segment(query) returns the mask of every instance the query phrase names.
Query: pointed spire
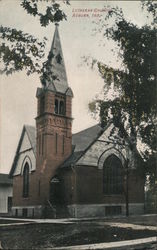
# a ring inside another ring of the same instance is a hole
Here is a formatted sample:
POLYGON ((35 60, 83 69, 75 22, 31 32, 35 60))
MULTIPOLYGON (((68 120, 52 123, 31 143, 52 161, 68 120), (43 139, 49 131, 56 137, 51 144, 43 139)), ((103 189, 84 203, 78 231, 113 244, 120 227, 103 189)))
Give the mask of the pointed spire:
POLYGON ((62 50, 59 33, 58 28, 59 24, 57 23, 54 25, 56 26, 55 29, 53 40, 50 51, 48 57, 48 59, 44 67, 44 73, 42 78, 42 82, 44 86, 44 88, 61 93, 66 94, 67 90, 69 89, 68 84, 66 72, 63 55, 62 50))

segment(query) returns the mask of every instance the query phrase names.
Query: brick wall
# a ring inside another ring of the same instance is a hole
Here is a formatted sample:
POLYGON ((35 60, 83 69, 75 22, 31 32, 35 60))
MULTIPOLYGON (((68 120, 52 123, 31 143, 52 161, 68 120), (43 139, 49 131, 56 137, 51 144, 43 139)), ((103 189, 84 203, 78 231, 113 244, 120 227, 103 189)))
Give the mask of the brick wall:
POLYGON ((22 175, 14 176, 13 181, 13 206, 21 206, 36 205, 40 204, 39 198, 37 194, 38 194, 38 186, 37 179, 35 175, 35 172, 32 172, 29 176, 29 197, 25 198, 23 196, 23 177, 22 175))
POLYGON ((45 204, 49 200, 50 184, 51 178, 56 174, 56 170, 65 159, 71 154, 72 148, 72 134, 71 101, 71 97, 67 96, 59 96, 59 98, 65 99, 66 111, 65 115, 54 114, 55 102, 55 93, 49 91, 45 91, 42 95, 38 97, 38 103, 36 123, 37 132, 36 145, 36 170, 30 174, 29 181, 29 198, 23 198, 23 176, 19 175, 14 177, 13 184, 13 206, 19 206, 40 205, 45 204))
MULTIPOLYGON (((76 183, 75 190, 76 188, 75 195, 76 195, 74 204, 75 203, 80 204, 86 203, 84 204, 94 204, 99 203, 97 204, 108 203, 125 203, 126 199, 126 198, 125 194, 121 195, 105 195, 103 192, 103 171, 95 167, 85 166, 78 166, 75 168, 76 174, 76 183)), ((137 175, 135 171, 130 171, 129 176, 129 184, 128 182, 129 190, 128 194, 129 196, 129 203, 144 203, 144 179, 141 177, 137 175)), ((124 179, 124 190, 126 190, 126 183, 124 179)))

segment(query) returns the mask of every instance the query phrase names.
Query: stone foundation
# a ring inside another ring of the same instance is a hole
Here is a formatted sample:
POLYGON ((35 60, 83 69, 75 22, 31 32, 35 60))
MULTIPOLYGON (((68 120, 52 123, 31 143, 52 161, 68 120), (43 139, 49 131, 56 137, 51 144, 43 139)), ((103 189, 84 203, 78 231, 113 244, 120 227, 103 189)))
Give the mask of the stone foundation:
MULTIPOLYGON (((81 218, 82 217, 100 217, 121 215, 124 216, 126 215, 126 204, 84 204, 82 205, 78 204, 74 204, 68 206, 69 213, 71 217, 81 218)), ((133 204, 129 204, 129 215, 139 214, 143 214, 144 212, 144 204, 142 203, 131 203, 133 204)))
POLYGON ((29 206, 25 207, 12 207, 12 216, 17 217, 33 218, 41 218, 42 216, 42 206, 29 206))
MULTIPOLYGON (((78 204, 68 205, 68 210, 70 217, 78 218, 89 217, 97 217, 116 216, 120 215, 125 216, 126 214, 126 204, 116 204, 112 203, 114 204, 78 204)), ((12 210, 12 216, 16 217, 35 218, 41 218, 43 214, 43 207, 41 206, 29 206, 25 207, 13 207, 12 210)), ((129 215, 133 215, 142 214, 144 213, 144 204, 142 203, 133 203, 129 204, 129 215)))

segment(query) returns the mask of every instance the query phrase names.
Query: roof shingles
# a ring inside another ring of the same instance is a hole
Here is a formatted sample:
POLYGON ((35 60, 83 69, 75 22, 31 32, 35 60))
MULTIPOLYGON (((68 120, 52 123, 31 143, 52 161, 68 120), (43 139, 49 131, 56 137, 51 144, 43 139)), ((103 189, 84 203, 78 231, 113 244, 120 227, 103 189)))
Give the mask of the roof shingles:
MULTIPOLYGON (((73 95, 71 88, 69 88, 68 83, 65 65, 63 55, 60 39, 58 28, 58 24, 56 24, 52 45, 49 53, 47 62, 45 64, 43 69, 44 71, 44 73, 41 79, 42 79, 42 83, 44 86, 43 90, 48 90, 59 93, 68 95, 72 97, 73 95)), ((39 93, 39 89, 37 94, 38 95, 39 93)))
MULTIPOLYGON (((69 167, 75 164, 79 159, 96 139, 98 138, 103 131, 103 130, 99 124, 96 125, 81 131, 77 133, 72 135, 72 142, 73 148, 72 153, 64 162, 60 167, 61 168, 65 167, 69 167)), ((35 127, 27 125, 25 125, 22 133, 20 141, 23 139, 23 135, 25 130, 27 133, 34 152, 35 154, 36 150, 36 131, 35 127)), ((15 167, 18 155, 20 144, 21 146, 21 141, 19 144, 12 168, 10 172, 10 175, 12 175, 15 169, 15 167)))
POLYGON ((68 167, 74 165, 80 158, 92 143, 96 140, 103 130, 99 124, 96 125, 91 127, 77 133, 72 136, 73 151, 69 158, 61 165, 61 168, 66 167, 68 167))

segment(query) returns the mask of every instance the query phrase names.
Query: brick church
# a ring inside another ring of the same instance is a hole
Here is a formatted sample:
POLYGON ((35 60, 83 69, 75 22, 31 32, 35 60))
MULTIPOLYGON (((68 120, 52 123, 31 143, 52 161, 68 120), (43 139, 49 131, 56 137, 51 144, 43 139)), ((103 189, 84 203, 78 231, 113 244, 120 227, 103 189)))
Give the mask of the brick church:
POLYGON ((64 61, 58 29, 58 25, 56 25, 52 44, 43 76, 42 83, 42 87, 37 89, 37 107, 36 128, 28 125, 24 125, 10 172, 10 175, 13 179, 13 203, 12 212, 14 216, 33 217, 49 217, 54 218, 63 216, 78 217, 84 217, 103 216, 125 214, 128 205, 130 214, 139 214, 144 212, 144 179, 137 174, 133 153, 122 146, 121 144, 109 139, 109 134, 113 127, 112 121, 103 128, 99 124, 72 135, 72 102, 73 94, 72 90, 68 85, 64 61), (129 165, 126 171, 126 160, 129 159, 129 165))

